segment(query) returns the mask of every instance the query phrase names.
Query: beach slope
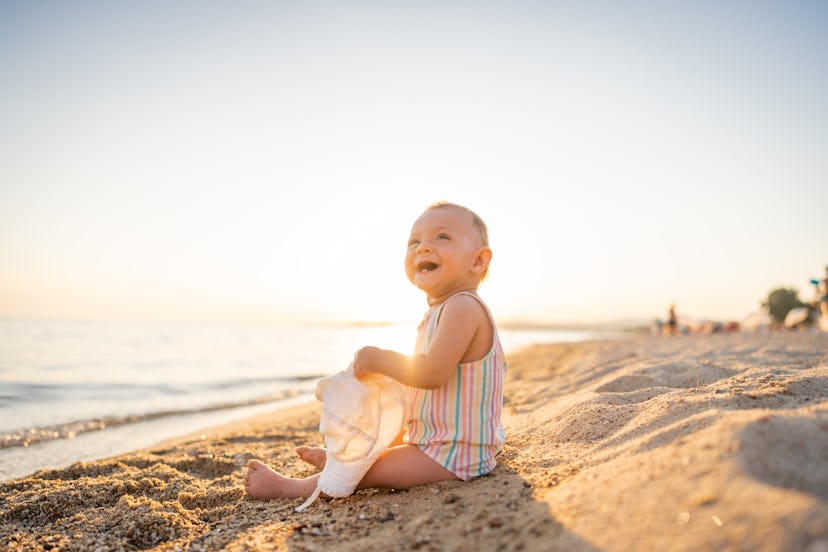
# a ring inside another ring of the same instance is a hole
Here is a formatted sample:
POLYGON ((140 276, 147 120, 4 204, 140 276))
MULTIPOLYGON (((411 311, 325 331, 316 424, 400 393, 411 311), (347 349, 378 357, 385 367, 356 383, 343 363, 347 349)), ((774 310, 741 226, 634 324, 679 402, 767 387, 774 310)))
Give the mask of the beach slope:
POLYGON ((362 491, 349 498, 318 502, 301 514, 293 511, 301 500, 257 501, 244 496, 241 485, 244 463, 256 456, 295 477, 313 472, 292 453, 295 445, 318 444, 319 406, 312 404, 220 428, 140 452, 37 474, 0 484, 0 546, 13 550, 375 550, 418 548, 426 550, 772 550, 828 551, 828 334, 788 333, 634 338, 623 340, 537 346, 510 357, 505 412, 507 444, 493 473, 468 483, 448 482, 402 491, 362 491))

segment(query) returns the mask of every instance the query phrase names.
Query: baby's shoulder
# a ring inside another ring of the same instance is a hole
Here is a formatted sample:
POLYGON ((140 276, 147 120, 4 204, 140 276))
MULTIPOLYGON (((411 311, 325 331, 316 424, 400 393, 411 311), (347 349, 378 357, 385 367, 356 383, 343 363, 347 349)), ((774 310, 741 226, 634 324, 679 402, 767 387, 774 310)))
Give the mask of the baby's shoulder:
POLYGON ((472 312, 481 312, 486 313, 486 308, 481 298, 468 292, 464 292, 454 295, 445 301, 444 310, 448 309, 455 310, 462 310, 472 312))
POLYGON ((441 317, 451 319, 456 321, 463 320, 467 322, 489 322, 489 317, 487 309, 480 298, 468 293, 462 293, 449 298, 444 305, 441 317))
POLYGON ((445 314, 446 327, 451 328, 450 332, 457 339, 466 340, 466 349, 460 361, 461 364, 478 361, 486 356, 493 346, 495 333, 494 323, 491 319, 485 306, 477 297, 467 294, 462 294, 451 299, 450 304, 446 304, 446 309, 450 309, 445 314))

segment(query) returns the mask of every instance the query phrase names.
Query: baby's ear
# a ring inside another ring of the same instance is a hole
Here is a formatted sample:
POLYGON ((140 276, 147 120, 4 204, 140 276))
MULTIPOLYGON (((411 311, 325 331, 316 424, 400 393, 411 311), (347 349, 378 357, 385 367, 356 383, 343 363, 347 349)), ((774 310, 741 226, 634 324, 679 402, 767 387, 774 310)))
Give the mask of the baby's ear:
POLYGON ((492 251, 487 247, 482 247, 475 252, 474 262, 472 267, 473 271, 482 274, 488 269, 492 256, 492 251))

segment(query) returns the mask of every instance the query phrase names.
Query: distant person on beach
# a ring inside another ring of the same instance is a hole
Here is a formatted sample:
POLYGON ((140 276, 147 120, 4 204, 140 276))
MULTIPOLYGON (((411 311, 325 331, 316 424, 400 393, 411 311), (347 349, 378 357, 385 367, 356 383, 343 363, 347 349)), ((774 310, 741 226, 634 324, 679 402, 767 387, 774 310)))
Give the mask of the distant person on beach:
POLYGON ((825 270, 824 278, 819 281, 818 290, 819 288, 819 306, 821 315, 824 320, 828 320, 828 266, 826 265, 825 270))
MULTIPOLYGON (((491 313, 477 294, 477 289, 487 273, 492 254, 488 244, 487 228, 481 218, 467 208, 452 203, 436 203, 427 208, 414 223, 409 237, 404 269, 409 280, 426 294, 429 307, 418 329, 416 349, 413 357, 374 347, 363 347, 355 353, 353 369, 357 379, 372 373, 384 374, 408 387, 409 425, 378 458, 359 483, 357 489, 374 488, 402 489, 447 480, 468 480, 488 473, 496 466, 495 457, 506 440, 501 418, 505 360, 491 313)), ((300 479, 283 476, 257 460, 250 460, 244 482, 245 491, 253 497, 266 499, 307 497, 314 492, 320 473, 300 479)), ((296 452, 303 460, 321 469, 325 466, 326 454, 323 448, 299 447, 296 452)))
POLYGON ((669 335, 678 335, 678 325, 677 318, 675 310, 675 306, 673 303, 669 308, 668 316, 668 320, 666 324, 666 333, 669 335))

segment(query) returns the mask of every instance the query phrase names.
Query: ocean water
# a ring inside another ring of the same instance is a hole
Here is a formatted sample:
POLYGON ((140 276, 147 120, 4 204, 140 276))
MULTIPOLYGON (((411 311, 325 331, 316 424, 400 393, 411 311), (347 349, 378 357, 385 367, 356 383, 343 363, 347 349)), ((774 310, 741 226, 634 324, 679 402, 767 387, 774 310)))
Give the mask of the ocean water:
MULTIPOLYGON (((372 345, 406 352, 412 350, 417 329, 414 324, 364 327, 216 327, 0 320, 0 480, 7 480, 43 468, 61 467, 79 460, 93 460, 149 446, 169 438, 312 399, 317 380, 346 368, 359 346, 372 345)), ((500 330, 500 336, 507 353, 533 343, 577 341, 607 336, 596 332, 545 330, 500 330)))

